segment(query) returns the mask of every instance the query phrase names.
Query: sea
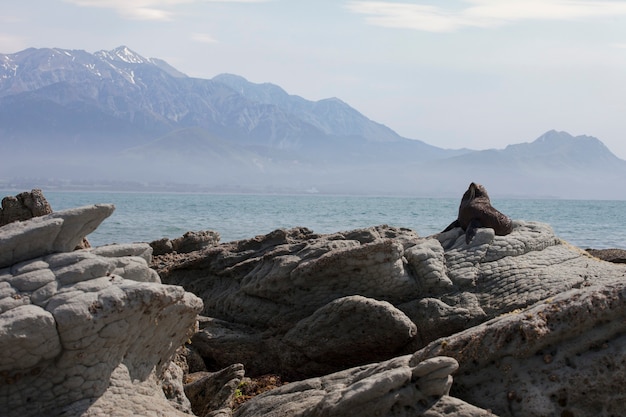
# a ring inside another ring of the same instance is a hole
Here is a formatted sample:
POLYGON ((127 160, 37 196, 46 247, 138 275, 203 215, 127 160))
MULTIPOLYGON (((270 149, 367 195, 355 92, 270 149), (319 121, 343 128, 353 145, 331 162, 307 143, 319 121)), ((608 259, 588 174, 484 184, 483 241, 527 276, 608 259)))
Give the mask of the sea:
MULTIPOLYGON (((427 236, 441 231, 456 219, 461 198, 423 198, 376 196, 346 196, 311 194, 295 195, 206 194, 180 193, 88 192, 44 191, 44 195, 54 211, 98 203, 113 203, 116 208, 113 214, 87 237, 93 247, 114 243, 149 242, 166 237, 171 239, 181 236, 188 231, 212 230, 219 232, 222 242, 245 239, 268 233, 279 228, 306 227, 317 233, 331 233, 384 224, 412 229, 422 236, 427 236)), ((626 248, 626 201, 535 199, 492 199, 492 205, 514 219, 543 222, 551 225, 558 237, 580 248, 626 248)))

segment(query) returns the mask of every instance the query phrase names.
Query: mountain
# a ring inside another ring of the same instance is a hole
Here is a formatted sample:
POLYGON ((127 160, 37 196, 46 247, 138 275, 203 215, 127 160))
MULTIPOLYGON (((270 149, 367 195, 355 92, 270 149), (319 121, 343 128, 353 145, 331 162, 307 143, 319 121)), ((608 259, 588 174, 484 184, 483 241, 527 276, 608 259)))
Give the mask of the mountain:
POLYGON ((550 131, 531 143, 511 145, 504 149, 480 151, 443 149, 417 140, 402 137, 391 129, 370 119, 336 97, 313 101, 290 94, 274 83, 254 84, 235 74, 222 74, 210 79, 190 78, 160 59, 144 57, 123 45, 110 51, 89 52, 54 48, 34 49, 0 56, 0 142, 3 155, 12 155, 0 165, 0 187, 12 178, 60 178, 94 182, 133 181, 143 183, 196 184, 196 190, 244 190, 258 192, 299 192, 313 188, 329 193, 405 194, 431 196, 460 196, 471 180, 484 183, 492 194, 511 196, 554 196, 572 198, 626 198, 613 184, 626 179, 626 162, 615 157, 597 138, 550 131))
MULTIPOLYGON (((200 127, 226 140, 268 151, 275 149, 316 149, 328 145, 335 147, 339 141, 364 140, 368 142, 399 142, 406 141, 390 129, 372 121, 338 99, 331 99, 312 102, 286 93, 280 87, 269 84, 254 85, 237 76, 224 75, 208 80, 189 78, 161 60, 145 58, 123 46, 111 51, 100 51, 92 54, 82 51, 54 49, 29 49, 12 55, 0 55, 0 124, 3 137, 15 144, 30 141, 49 144, 52 136, 56 146, 68 146, 67 139, 72 138, 72 145, 102 148, 105 141, 112 150, 145 143, 183 128, 200 127)), ((413 140, 412 145, 426 153, 437 152, 438 148, 413 140)))
POLYGON ((501 150, 493 149, 473 152, 460 156, 443 159, 429 164, 430 169, 458 172, 469 172, 479 182, 489 185, 490 194, 511 197, 549 197, 579 199, 625 199, 626 194, 618 184, 626 180, 626 161, 619 159, 597 138, 584 135, 574 137, 568 133, 553 130, 545 133, 532 142, 510 145, 501 150))

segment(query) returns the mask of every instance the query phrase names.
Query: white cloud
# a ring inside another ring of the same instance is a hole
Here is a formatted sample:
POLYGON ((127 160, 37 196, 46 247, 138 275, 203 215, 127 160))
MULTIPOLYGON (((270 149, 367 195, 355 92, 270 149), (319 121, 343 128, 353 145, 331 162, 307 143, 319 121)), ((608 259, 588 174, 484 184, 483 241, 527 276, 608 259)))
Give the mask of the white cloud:
POLYGON ((450 32, 469 27, 487 28, 499 26, 522 20, 575 20, 622 15, 626 15, 626 1, 554 0, 464 0, 465 7, 457 8, 446 8, 438 6, 391 2, 387 1, 349 1, 346 6, 352 12, 367 15, 366 21, 371 24, 380 26, 420 30, 434 32, 450 32))
POLYGON ((218 41, 210 35, 209 34, 201 33, 196 33, 192 35, 192 40, 196 42, 203 43, 211 44, 214 43, 218 43, 218 41))
POLYGON ((126 19, 135 20, 159 20, 163 21, 172 20, 175 14, 173 10, 175 7, 183 4, 213 2, 219 2, 226 3, 230 2, 237 3, 257 3, 269 1, 270 0, 63 0, 69 3, 84 7, 91 7, 111 9, 115 10, 119 15, 126 19))
POLYGON ((171 20, 172 12, 167 10, 170 6, 182 3, 188 3, 190 0, 175 1, 177 0, 64 0, 67 2, 83 7, 89 7, 109 9, 115 10, 119 15, 126 19, 135 20, 171 20))

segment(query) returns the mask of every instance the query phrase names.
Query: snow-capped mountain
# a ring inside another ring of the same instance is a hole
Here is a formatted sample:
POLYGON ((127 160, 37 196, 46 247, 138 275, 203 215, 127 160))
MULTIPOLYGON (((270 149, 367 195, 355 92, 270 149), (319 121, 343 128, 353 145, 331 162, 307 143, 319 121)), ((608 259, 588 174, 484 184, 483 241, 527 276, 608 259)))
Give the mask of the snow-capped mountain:
POLYGON ((275 189, 302 190, 315 188, 325 192, 447 195, 464 191, 470 181, 485 182, 489 190, 506 194, 573 195, 586 183, 592 191, 597 190, 594 181, 609 182, 626 180, 626 162, 616 158, 597 138, 574 137, 564 132, 548 132, 532 143, 512 145, 502 150, 476 151, 466 150, 445 150, 421 141, 401 137, 391 129, 368 118, 338 98, 311 101, 289 93, 271 83, 254 84, 237 75, 222 74, 210 79, 190 78, 160 59, 144 57, 124 46, 108 51, 89 52, 56 48, 32 49, 0 56, 0 150, 5 158, 0 166, 0 183, 16 173, 34 176, 109 178, 227 185, 236 190, 243 184, 255 190, 275 189))
MULTIPOLYGON (((240 77, 223 75, 210 80, 189 78, 161 60, 144 57, 124 46, 109 51, 101 51, 91 54, 84 51, 53 49, 30 49, 10 55, 0 55, 0 82, 0 131, 5 138, 22 141, 23 132, 28 130, 28 137, 41 136, 73 137, 73 141, 93 145, 92 136, 100 137, 115 134, 118 139, 135 145, 148 142, 178 129, 200 127, 225 140, 251 146, 279 149, 323 148, 325 144, 357 141, 370 142, 407 142, 389 128, 372 121, 338 99, 331 99, 314 102, 288 94, 273 84, 252 84, 240 77)), ((426 154, 441 150, 419 141, 410 141, 426 154)), ((124 143, 119 143, 118 149, 125 149, 124 143)), ((108 142, 117 140, 109 137, 108 142)))

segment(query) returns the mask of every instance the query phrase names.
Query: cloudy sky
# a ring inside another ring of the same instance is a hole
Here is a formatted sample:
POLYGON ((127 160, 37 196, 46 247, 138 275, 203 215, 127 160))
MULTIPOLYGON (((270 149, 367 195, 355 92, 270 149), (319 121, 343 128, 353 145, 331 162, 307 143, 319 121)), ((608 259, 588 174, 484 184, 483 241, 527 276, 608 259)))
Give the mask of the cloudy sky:
POLYGON ((30 47, 55 47, 93 52, 125 45, 143 56, 163 59, 191 77, 210 78, 221 73, 234 73, 257 83, 270 82, 307 99, 340 98, 371 119, 389 126, 402 135, 445 148, 500 149, 511 143, 529 142, 551 129, 598 137, 619 157, 626 160, 626 0, 474 0, 444 1, 236 0, 8 0, 3 2, 0 17, 0 53, 12 53, 30 47))

